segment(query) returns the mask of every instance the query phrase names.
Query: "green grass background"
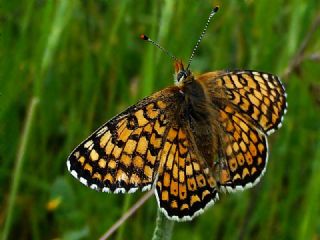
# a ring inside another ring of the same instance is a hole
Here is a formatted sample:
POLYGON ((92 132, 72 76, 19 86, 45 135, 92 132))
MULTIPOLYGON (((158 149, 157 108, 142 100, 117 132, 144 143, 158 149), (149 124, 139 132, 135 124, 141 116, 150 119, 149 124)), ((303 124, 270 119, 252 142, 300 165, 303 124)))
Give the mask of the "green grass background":
MULTIPOLYGON (((221 8, 211 23, 192 64, 191 69, 196 73, 222 69, 252 69, 270 72, 282 76, 293 59, 320 11, 320 0, 200 1, 174 1, 170 0, 154 1, 123 1, 30 0, 26 1, 0 1, 0 232, 4 239, 95 239, 102 235, 143 193, 137 193, 129 196, 100 193, 86 188, 71 176, 66 169, 66 158, 73 148, 104 122, 141 98, 173 83, 173 63, 167 56, 153 46, 140 40, 139 35, 144 32, 186 63, 213 6, 219 4, 221 8), (53 198, 61 202, 54 210, 48 210, 47 205, 53 198)), ((283 79, 287 89, 289 107, 282 128, 269 138, 270 156, 267 171, 260 184, 254 188, 241 193, 222 195, 220 201, 192 222, 174 224, 173 239, 320 239, 320 63, 309 58, 320 54, 320 28, 310 38, 304 53, 304 59, 296 70, 283 79)), ((157 205, 153 197, 113 235, 113 239, 150 239, 155 225, 157 205)))

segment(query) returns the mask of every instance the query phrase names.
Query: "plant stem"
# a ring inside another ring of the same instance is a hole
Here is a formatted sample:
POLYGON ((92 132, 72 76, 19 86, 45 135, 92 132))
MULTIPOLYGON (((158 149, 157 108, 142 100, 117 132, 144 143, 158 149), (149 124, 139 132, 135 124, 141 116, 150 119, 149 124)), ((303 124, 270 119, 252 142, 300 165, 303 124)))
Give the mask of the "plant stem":
POLYGON ((153 191, 150 191, 144 194, 129 210, 109 229, 108 230, 104 235, 99 238, 99 240, 104 240, 110 237, 125 221, 136 212, 136 210, 140 208, 154 193, 153 191))
POLYGON ((21 175, 21 171, 25 157, 25 152, 29 137, 33 119, 37 104, 39 103, 38 98, 32 98, 32 99, 27 112, 26 120, 24 126, 18 151, 14 170, 12 177, 12 184, 11 191, 9 197, 7 213, 7 217, 5 221, 4 226, 2 238, 4 240, 6 240, 10 231, 11 224, 13 216, 13 211, 20 180, 21 175))
POLYGON ((173 225, 174 227, 174 223, 171 219, 170 221, 158 208, 157 216, 156 225, 153 235, 152 240, 170 240, 172 235, 173 225))

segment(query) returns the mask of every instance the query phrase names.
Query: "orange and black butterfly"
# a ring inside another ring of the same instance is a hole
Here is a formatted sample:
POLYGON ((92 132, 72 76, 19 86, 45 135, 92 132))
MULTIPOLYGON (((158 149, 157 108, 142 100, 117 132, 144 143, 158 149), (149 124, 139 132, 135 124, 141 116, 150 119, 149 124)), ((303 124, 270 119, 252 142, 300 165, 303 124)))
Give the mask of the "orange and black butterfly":
MULTIPOLYGON (((250 188, 258 182, 265 171, 268 158, 268 149, 267 136, 280 127, 287 106, 285 89, 277 76, 263 72, 243 70, 210 72, 197 76, 193 75, 189 67, 185 68, 181 61, 175 61, 176 84, 153 94, 127 109, 104 124, 76 148, 70 155, 67 162, 68 169, 75 178, 88 187, 102 192, 123 193, 132 193, 138 190, 154 190, 160 209, 168 218, 179 221, 190 220, 219 198, 219 192, 230 192, 250 188)), ((205 31, 210 19, 217 10, 216 7, 212 12, 205 28, 195 48, 196 49, 205 31)), ((143 34, 142 39, 154 42, 143 34)))

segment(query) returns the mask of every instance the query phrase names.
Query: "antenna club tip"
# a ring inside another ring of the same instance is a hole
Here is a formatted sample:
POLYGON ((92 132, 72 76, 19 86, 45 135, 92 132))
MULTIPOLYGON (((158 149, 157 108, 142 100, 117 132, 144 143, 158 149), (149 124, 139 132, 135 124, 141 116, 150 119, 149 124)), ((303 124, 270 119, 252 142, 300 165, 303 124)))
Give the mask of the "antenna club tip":
POLYGON ((220 6, 215 6, 213 10, 215 12, 217 12, 219 10, 220 6))
POLYGON ((145 40, 149 40, 149 37, 144 34, 141 34, 140 37, 140 39, 145 40))

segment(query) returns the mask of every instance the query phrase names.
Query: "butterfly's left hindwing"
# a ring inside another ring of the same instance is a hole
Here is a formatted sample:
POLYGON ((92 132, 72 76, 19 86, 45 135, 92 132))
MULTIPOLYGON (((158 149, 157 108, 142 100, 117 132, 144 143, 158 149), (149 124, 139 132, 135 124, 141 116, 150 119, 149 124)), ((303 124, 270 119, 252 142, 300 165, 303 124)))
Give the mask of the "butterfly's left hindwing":
POLYGON ((68 169, 74 177, 78 179, 85 185, 91 188, 99 191, 119 193, 133 192, 138 189, 147 190, 151 188, 158 168, 159 162, 158 154, 163 144, 163 139, 166 132, 168 121, 167 117, 175 97, 174 92, 171 88, 167 88, 144 99, 135 105, 132 106, 109 121, 102 126, 76 148, 70 155, 67 162, 68 169))
POLYGON ((225 109, 219 111, 219 120, 224 133, 223 136, 223 145, 222 154, 218 162, 215 167, 218 177, 220 186, 222 190, 231 191, 241 190, 252 187, 258 183, 265 171, 268 159, 268 150, 267 139, 264 133, 258 130, 253 124, 249 122, 240 114, 230 107, 226 107, 225 109))

